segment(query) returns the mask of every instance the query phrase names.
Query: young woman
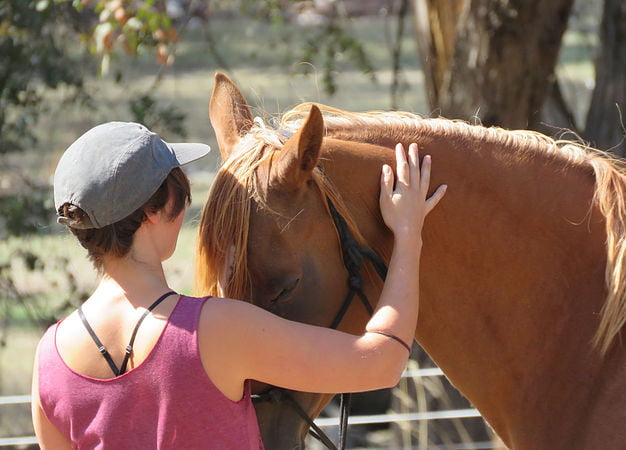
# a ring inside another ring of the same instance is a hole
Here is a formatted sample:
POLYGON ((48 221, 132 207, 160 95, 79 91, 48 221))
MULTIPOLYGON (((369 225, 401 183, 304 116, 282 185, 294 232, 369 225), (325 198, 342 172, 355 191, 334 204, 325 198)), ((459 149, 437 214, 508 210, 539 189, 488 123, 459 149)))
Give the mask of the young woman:
POLYGON ((383 218, 396 237, 388 275, 376 312, 360 336, 284 320, 248 303, 222 298, 197 299, 176 294, 168 285, 161 265, 174 251, 190 195, 189 182, 179 166, 205 155, 209 149, 204 144, 168 144, 139 124, 112 122, 94 128, 79 138, 62 156, 54 176, 55 203, 59 218, 78 239, 103 279, 93 294, 76 312, 49 328, 39 344, 34 367, 32 409, 35 430, 43 449, 82 448, 186 448, 255 449, 263 448, 250 396, 250 378, 290 389, 314 392, 341 392, 371 390, 395 385, 406 363, 417 320, 419 283, 414 275, 419 264, 421 245, 420 231, 425 217, 446 193, 443 185, 429 199, 430 158, 426 156, 420 170, 416 144, 410 145, 407 158, 401 145, 396 146, 397 180, 389 166, 382 167, 380 205, 383 218))

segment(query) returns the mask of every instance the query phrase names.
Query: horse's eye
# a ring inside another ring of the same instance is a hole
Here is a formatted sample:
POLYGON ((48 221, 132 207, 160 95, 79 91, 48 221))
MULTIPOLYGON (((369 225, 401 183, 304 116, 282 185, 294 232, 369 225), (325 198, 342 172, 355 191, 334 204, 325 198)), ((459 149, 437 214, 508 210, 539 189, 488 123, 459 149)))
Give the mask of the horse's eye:
POLYGON ((275 298, 271 300, 271 306, 278 304, 287 303, 291 295, 295 290, 299 283, 300 279, 299 278, 294 280, 292 284, 283 288, 280 292, 275 298))

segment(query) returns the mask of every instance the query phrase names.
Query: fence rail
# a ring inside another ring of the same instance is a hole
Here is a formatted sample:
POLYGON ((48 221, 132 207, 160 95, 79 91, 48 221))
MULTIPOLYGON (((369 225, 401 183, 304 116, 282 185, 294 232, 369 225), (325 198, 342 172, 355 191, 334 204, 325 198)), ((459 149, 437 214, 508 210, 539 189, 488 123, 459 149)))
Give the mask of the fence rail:
POLYGON ((30 403, 31 401, 31 396, 29 395, 16 395, 14 396, 6 396, 0 397, 0 406, 6 405, 17 404, 23 404, 30 403))
MULTIPOLYGON (((457 409, 453 410, 436 411, 413 413, 393 413, 374 415, 368 415, 350 416, 348 419, 348 425, 356 425, 373 424, 399 422, 434 420, 481 417, 480 413, 475 409, 457 409)), ((330 418, 319 418, 314 421, 319 427, 333 426, 339 426, 339 418, 332 417, 330 418)))
MULTIPOLYGON (((350 416, 348 420, 348 424, 355 425, 398 422, 459 419, 480 417, 480 413, 475 409, 457 409, 455 410, 434 411, 413 413, 397 413, 373 415, 368 415, 350 416)), ((426 368, 428 369, 408 370, 403 373, 402 378, 429 377, 442 376, 443 372, 438 368, 426 368)), ((27 436, 25 437, 16 437, 0 438, 0 447, 7 446, 27 445, 36 444, 38 440, 33 436, 27 436)), ((29 404, 31 400, 31 395, 15 395, 0 397, 0 406, 18 404, 29 404)), ((330 418, 316 418, 315 423, 321 427, 339 426, 339 418, 332 417, 330 418)), ((490 448, 492 447, 477 446, 465 448, 490 448)), ((478 445, 487 443, 476 443, 478 445)))
POLYGON ((38 442, 35 436, 28 436, 26 437, 20 437, 0 438, 0 447, 12 446, 31 445, 37 444, 38 442))

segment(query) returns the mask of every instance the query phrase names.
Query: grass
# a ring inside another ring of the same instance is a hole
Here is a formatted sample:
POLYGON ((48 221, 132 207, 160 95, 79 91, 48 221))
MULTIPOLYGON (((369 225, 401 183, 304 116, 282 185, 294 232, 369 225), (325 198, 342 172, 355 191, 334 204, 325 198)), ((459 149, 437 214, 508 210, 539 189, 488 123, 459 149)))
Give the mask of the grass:
MULTIPOLYGON (((291 64, 309 33, 307 29, 290 27, 281 38, 275 35, 267 24, 247 19, 234 18, 214 21, 211 26, 220 51, 231 70, 229 74, 241 88, 258 116, 274 116, 303 101, 315 101, 350 110, 388 109, 389 105, 390 52, 384 38, 386 24, 382 18, 364 18, 352 21, 350 29, 362 40, 376 70, 376 83, 343 60, 335 77, 339 87, 335 96, 323 92, 320 69, 312 66, 310 75, 294 74, 301 67, 291 64)), ((214 71, 219 68, 200 29, 193 29, 184 37, 178 47, 176 64, 164 71, 162 80, 152 92, 162 103, 186 112, 188 139, 209 143, 215 149, 211 156, 188 167, 193 189, 194 201, 186 219, 175 255, 164 265, 171 287, 183 293, 191 293, 192 287, 195 234, 200 209, 219 162, 219 154, 208 119, 208 100, 212 88, 214 71)), ((88 77, 87 88, 98 101, 90 108, 62 103, 62 91, 46 93, 46 109, 36 129, 39 140, 37 147, 25 152, 3 155, 3 167, 14 167, 50 187, 55 165, 62 151, 81 133, 95 124, 110 120, 130 120, 127 98, 150 90, 159 69, 150 55, 141 55, 137 58, 120 57, 113 62, 113 70, 122 70, 122 83, 115 82, 114 73, 104 78, 88 77)), ((81 291, 89 292, 96 286, 97 279, 80 246, 58 226, 51 224, 42 227, 39 234, 0 241, 0 263, 7 262, 16 287, 27 299, 51 308, 67 300, 69 272, 81 291), (16 255, 25 250, 44 257, 44 270, 30 271, 16 255)), ((5 323, 0 329, 6 338, 6 344, 0 348, 0 395, 28 393, 30 389, 31 366, 36 343, 43 330, 26 322, 28 306, 14 306, 7 297, 0 300, 0 320, 5 323)), ((565 80, 564 92, 580 106, 577 113, 581 118, 586 110, 593 73, 590 53, 595 43, 582 33, 568 33, 558 72, 565 80)), ((404 44, 403 75, 405 89, 399 108, 429 115, 423 80, 413 40, 408 31, 404 44)), ((0 437, 31 433, 29 419, 23 407, 0 408, 0 437)), ((0 169, 0 183, 4 179, 0 169)))

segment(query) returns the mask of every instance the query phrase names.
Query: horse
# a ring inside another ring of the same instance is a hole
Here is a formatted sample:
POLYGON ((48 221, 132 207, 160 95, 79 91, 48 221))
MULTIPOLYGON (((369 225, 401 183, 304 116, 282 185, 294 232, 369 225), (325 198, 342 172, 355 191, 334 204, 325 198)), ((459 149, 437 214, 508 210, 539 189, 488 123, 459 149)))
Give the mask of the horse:
MULTIPOLYGON (((195 280, 198 293, 245 299, 289 319, 328 327, 337 314, 348 290, 338 235, 330 216, 330 202, 344 218, 355 239, 388 262, 394 238, 383 222, 378 208, 379 176, 382 164, 393 164, 395 143, 419 143, 420 155, 431 154, 433 162, 431 186, 449 185, 445 199, 428 217, 424 226, 420 286, 420 309, 415 338, 451 382, 475 406, 507 447, 515 449, 623 449, 626 442, 626 351, 621 344, 626 313, 626 172, 619 161, 605 153, 574 142, 558 141, 535 132, 486 127, 440 118, 425 118, 406 112, 352 113, 321 105, 303 103, 285 114, 276 130, 253 118, 242 92, 224 75, 217 73, 208 111, 224 163, 213 181, 199 227, 195 280)), ((279 403, 256 407, 264 442, 268 448, 302 448, 308 425, 286 405, 279 403)), ((361 333, 370 315, 360 303, 352 302, 338 328, 349 333, 361 333)), ((332 396, 328 394, 292 393, 293 398, 310 417, 316 417, 332 396)), ((370 264, 365 264, 363 292, 375 303, 382 286, 370 264)))

